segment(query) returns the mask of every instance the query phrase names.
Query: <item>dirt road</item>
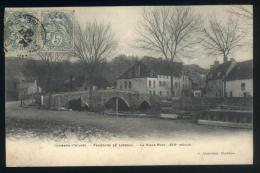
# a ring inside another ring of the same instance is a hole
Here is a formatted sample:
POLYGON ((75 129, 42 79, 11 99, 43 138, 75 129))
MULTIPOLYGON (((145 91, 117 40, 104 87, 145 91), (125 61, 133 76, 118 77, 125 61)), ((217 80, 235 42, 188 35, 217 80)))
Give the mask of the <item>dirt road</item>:
POLYGON ((11 136, 16 135, 22 137, 28 136, 37 137, 42 137, 67 138, 71 135, 75 135, 81 139, 85 139, 91 136, 103 137, 105 138, 116 137, 120 138, 121 137, 141 139, 148 138, 170 138, 174 139, 178 138, 198 140, 203 137, 210 137, 214 138, 229 135, 251 134, 253 130, 227 128, 199 125, 189 120, 170 120, 155 118, 121 117, 112 116, 97 114, 89 112, 59 111, 42 110, 34 108, 20 108, 18 102, 11 102, 6 104, 6 128, 7 136, 11 136))

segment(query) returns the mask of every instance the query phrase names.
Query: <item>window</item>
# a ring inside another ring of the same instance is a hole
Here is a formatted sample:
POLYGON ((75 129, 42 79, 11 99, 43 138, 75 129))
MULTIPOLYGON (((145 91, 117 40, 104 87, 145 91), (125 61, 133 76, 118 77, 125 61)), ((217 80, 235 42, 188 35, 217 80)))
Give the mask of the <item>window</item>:
POLYGON ((162 81, 159 81, 159 86, 162 86, 162 81))
POLYGON ((122 82, 120 80, 119 84, 119 88, 122 89, 122 82))
POLYGON ((154 90, 153 93, 154 97, 156 93, 155 92, 154 90))
POLYGON ((155 79, 153 82, 153 86, 155 89, 155 79))
POLYGON ((179 83, 175 82, 175 87, 178 88, 178 84, 179 83))
POLYGON ((167 91, 167 96, 169 96, 169 91, 167 91))
POLYGON ((149 88, 151 88, 151 80, 149 80, 149 88))
POLYGON ((150 89, 149 94, 152 95, 152 91, 150 89))
POLYGON ((140 63, 134 71, 135 71, 135 77, 141 76, 140 75, 140 67, 141 69, 140 65, 140 63))
POLYGON ((163 81, 163 86, 166 86, 166 81, 163 81))
POLYGON ((132 87, 132 84, 130 80, 128 84, 129 89, 133 88, 132 87))
POLYGON ((246 86, 245 83, 241 83, 241 91, 245 91, 246 86))
POLYGON ((162 91, 161 92, 160 90, 159 95, 162 96, 162 91))
POLYGON ((230 91, 230 97, 233 97, 232 91, 230 91))
POLYGON ((127 81, 125 81, 124 83, 124 87, 126 90, 127 86, 127 81))

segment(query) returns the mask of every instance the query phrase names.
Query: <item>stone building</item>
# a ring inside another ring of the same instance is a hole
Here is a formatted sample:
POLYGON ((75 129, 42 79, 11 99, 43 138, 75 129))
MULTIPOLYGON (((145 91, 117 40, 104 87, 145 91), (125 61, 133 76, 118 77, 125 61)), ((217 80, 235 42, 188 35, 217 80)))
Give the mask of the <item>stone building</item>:
POLYGON ((226 97, 241 97, 247 94, 252 95, 253 91, 253 85, 252 60, 240 62, 236 62, 233 58, 231 60, 221 64, 217 61, 214 62, 214 65, 212 65, 210 70, 207 76, 206 83, 206 97, 224 97, 226 94, 226 97), (247 90, 244 86, 248 86, 247 90), (224 82, 224 81, 226 81, 226 86, 224 82))
POLYGON ((226 81, 226 87, 227 97, 252 97, 253 95, 253 60, 247 60, 249 61, 238 62, 233 70, 231 71, 227 77, 226 81))
POLYGON ((153 59, 153 61, 146 62, 144 61, 140 61, 135 64, 131 68, 121 75, 117 81, 117 89, 133 91, 136 91, 140 93, 145 94, 155 95, 163 97, 171 97, 171 78, 170 74, 173 69, 173 97, 179 97, 191 92, 191 82, 190 77, 182 73, 182 64, 175 62, 174 63, 167 61, 159 59, 153 59))
POLYGON ((41 88, 37 86, 37 82, 36 80, 28 81, 24 81, 24 80, 20 82, 17 87, 18 95, 19 100, 22 96, 26 96, 31 95, 36 93, 40 93, 41 92, 41 88))

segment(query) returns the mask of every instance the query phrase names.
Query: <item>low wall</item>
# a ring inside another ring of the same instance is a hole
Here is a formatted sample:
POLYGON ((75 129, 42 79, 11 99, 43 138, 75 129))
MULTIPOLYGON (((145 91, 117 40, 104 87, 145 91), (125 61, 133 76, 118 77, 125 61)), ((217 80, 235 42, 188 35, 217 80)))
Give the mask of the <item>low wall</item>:
POLYGON ((172 103, 173 108, 176 109, 190 110, 197 111, 201 111, 212 108, 216 108, 218 106, 223 106, 232 108, 236 109, 253 109, 253 98, 251 97, 245 97, 243 98, 239 97, 235 98, 236 97, 232 98, 188 98, 181 98, 178 100, 173 100, 172 103))

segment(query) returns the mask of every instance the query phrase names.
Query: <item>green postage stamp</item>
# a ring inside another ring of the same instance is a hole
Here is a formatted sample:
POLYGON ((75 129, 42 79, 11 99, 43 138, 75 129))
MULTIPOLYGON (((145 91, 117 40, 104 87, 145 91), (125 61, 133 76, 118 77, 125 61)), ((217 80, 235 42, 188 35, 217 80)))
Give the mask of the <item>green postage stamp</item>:
POLYGON ((29 54, 34 52, 43 51, 57 52, 64 51, 73 51, 73 15, 74 15, 73 11, 58 11, 54 10, 46 11, 13 10, 6 10, 5 17, 5 30, 4 43, 6 52, 15 52, 18 54, 29 54))

